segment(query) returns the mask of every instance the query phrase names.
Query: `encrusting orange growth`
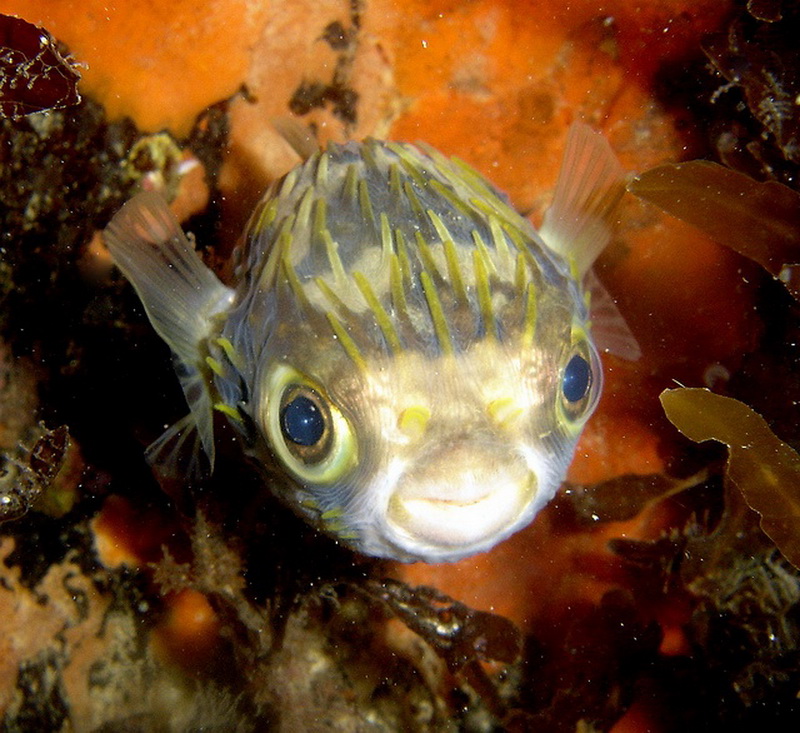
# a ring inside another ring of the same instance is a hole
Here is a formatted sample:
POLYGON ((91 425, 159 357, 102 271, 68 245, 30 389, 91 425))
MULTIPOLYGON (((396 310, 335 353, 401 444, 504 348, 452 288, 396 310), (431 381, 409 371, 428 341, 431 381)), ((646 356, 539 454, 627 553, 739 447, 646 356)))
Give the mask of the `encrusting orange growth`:
POLYGON ((243 82, 249 63, 251 45, 258 36, 266 19, 267 3, 252 3, 245 0, 207 0, 201 3, 190 0, 163 2, 128 0, 83 0, 76 2, 45 0, 3 0, 0 9, 43 27, 68 46, 75 59, 86 66, 82 71, 81 91, 104 103, 109 119, 116 120, 127 115, 144 131, 167 129, 179 136, 188 133, 196 117, 204 108, 233 94, 243 82))
MULTIPOLYGON (((483 0, 467 5, 444 1, 418 4, 421 21, 384 28, 395 63, 395 81, 408 104, 396 119, 389 134, 397 139, 420 139, 463 158, 507 191, 514 205, 539 222, 557 174, 565 133, 572 119, 584 119, 605 132, 626 169, 641 172, 663 161, 691 158, 691 134, 677 135, 674 118, 653 100, 653 74, 662 63, 698 48, 700 36, 716 28, 728 5, 712 1, 687 8, 681 0, 639 3, 583 1, 531 14, 521 3, 495 3, 483 0)), ((677 379, 701 385, 709 368, 734 369, 759 329, 753 312, 754 292, 739 269, 743 261, 708 238, 629 196, 621 212, 617 240, 599 260, 596 271, 619 305, 644 353, 637 363, 604 357, 606 387, 598 411, 587 425, 568 476, 576 484, 589 485, 629 473, 644 474, 664 472, 672 446, 663 437, 673 435, 659 406, 657 395, 677 379)), ((395 573, 408 583, 434 586, 472 606, 504 615, 544 639, 547 626, 557 629, 598 603, 607 591, 631 584, 623 565, 607 546, 611 538, 654 539, 669 526, 670 515, 659 506, 627 522, 600 523, 596 528, 563 528, 553 506, 541 513, 534 524, 485 554, 448 566, 396 566, 395 573)), ((663 625, 665 654, 685 653, 686 641, 679 627, 689 609, 668 605, 648 610, 663 625)))
POLYGON ((126 498, 116 495, 110 495, 106 500, 102 508, 92 521, 92 527, 95 537, 95 547, 99 561, 108 568, 117 568, 123 565, 133 568, 140 568, 161 558, 163 546, 170 544, 179 533, 158 509, 149 509, 136 507, 126 498))
MULTIPOLYGON (((330 100, 300 118, 315 123, 321 140, 371 135, 408 141, 421 140, 464 159, 508 193, 514 205, 538 223, 553 189, 569 122, 580 118, 603 130, 626 168, 636 173, 665 161, 692 157, 691 134, 676 131, 675 116, 658 105, 653 94, 654 73, 665 64, 698 49, 701 36, 717 28, 730 3, 711 0, 690 4, 683 0, 576 0, 568 4, 545 0, 532 12, 529 0, 407 0, 402 3, 374 0, 361 8, 358 41, 350 51, 335 51, 321 36, 332 20, 349 30, 347 3, 270 2, 268 25, 265 6, 241 0, 163 3, 120 1, 106 13, 104 0, 84 0, 79 14, 70 3, 45 0, 5 0, 3 10, 42 25, 70 46, 77 60, 89 63, 81 88, 104 104, 113 118, 129 113, 140 127, 186 132, 199 110, 231 94, 245 81, 251 95, 230 105, 231 137, 219 183, 232 244, 264 186, 297 161, 270 125, 270 117, 288 114, 290 100, 304 81, 330 85, 335 71, 357 98, 355 119, 349 123, 332 113, 330 100)), ((663 436, 671 434, 656 396, 675 380, 701 385, 709 368, 734 369, 757 332, 746 262, 694 230, 627 197, 616 241, 598 261, 598 274, 619 305, 644 353, 637 363, 605 358, 606 388, 598 412, 586 428, 568 478, 585 486, 626 473, 661 473, 670 458, 663 436)), ((433 585, 473 607, 494 611, 519 623, 526 630, 555 627, 598 602, 609 589, 630 585, 624 565, 606 546, 611 538, 653 539, 669 524, 670 514, 655 508, 627 522, 599 523, 597 527, 565 529, 552 506, 530 527, 488 553, 449 566, 397 566, 394 573, 411 584, 433 585)), ((163 535, 138 536, 142 526, 127 500, 111 497, 95 522, 98 552, 108 567, 153 561, 145 547, 159 548, 163 535)), ((192 590, 168 597, 168 612, 157 633, 170 653, 212 648, 218 622, 206 598, 192 590)), ((680 627, 686 609, 678 603, 651 611, 664 628, 663 654, 681 654, 687 649, 680 627)), ((646 709, 634 709, 618 730, 635 730, 651 717, 646 709)))
POLYGON ((168 596, 165 600, 166 612, 163 618, 154 631, 154 644, 173 661, 189 666, 193 666, 206 660, 212 655, 220 640, 219 634, 220 624, 218 617, 204 594, 191 589, 185 589, 168 596))

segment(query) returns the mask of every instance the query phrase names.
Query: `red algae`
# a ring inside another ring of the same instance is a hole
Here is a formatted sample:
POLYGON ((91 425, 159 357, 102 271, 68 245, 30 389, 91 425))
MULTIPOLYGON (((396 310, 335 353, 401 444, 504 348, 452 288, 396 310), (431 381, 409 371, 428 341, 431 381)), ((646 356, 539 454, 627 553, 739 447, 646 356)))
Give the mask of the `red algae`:
POLYGON ((80 102, 77 86, 80 74, 74 63, 60 53, 56 40, 44 29, 12 16, 0 15, 0 116, 16 119, 29 114, 72 106, 80 102))

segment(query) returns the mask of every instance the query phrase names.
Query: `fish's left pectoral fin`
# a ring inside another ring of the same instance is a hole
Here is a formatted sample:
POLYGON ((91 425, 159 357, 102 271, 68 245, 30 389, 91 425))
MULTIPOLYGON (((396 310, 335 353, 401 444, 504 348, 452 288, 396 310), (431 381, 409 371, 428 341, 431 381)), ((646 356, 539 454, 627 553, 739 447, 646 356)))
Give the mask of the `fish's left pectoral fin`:
POLYGON ((549 248, 575 265, 576 273, 579 279, 586 274, 610 240, 618 205, 626 189, 627 176, 605 137, 584 123, 574 121, 570 128, 552 204, 545 213, 539 234, 549 248))
POLYGON ((609 353, 629 361, 637 361, 641 356, 641 349, 637 341, 611 295, 602 284, 593 271, 589 271, 584 280, 584 288, 590 292, 590 310, 591 332, 598 349, 603 352, 609 353))

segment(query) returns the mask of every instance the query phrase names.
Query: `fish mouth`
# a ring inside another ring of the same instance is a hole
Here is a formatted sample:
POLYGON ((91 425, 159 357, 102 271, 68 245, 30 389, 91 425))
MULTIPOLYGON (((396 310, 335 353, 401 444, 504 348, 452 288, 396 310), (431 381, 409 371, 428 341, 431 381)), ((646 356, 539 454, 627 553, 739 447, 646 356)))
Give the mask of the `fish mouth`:
POLYGON ((457 499, 426 492, 415 492, 411 495, 398 491, 390 500, 387 517, 395 532, 409 543, 443 553, 441 560, 454 559, 487 549, 506 537, 525 521, 526 511, 535 497, 537 484, 535 473, 529 472, 523 478, 515 481, 508 480, 495 485, 490 490, 468 491, 457 499))

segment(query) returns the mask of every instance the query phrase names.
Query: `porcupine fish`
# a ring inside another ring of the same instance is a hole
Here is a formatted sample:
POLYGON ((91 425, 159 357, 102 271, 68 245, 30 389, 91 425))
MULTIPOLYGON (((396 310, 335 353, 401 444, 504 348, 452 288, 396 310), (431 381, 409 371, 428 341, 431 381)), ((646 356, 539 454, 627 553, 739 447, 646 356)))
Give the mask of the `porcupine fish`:
POLYGON ((150 448, 151 457, 170 460, 169 444, 194 442, 194 458, 214 465, 213 412, 222 412, 239 433, 245 455, 283 477, 266 482, 279 498, 310 523, 360 553, 402 561, 447 562, 485 551, 532 521, 562 483, 582 429, 597 403, 603 381, 597 345, 635 359, 637 348, 608 295, 588 285, 591 265, 610 239, 610 225, 626 179, 605 138, 579 122, 571 127, 553 201, 538 232, 487 180, 465 164, 427 147, 368 139, 317 150, 268 190, 252 215, 241 246, 234 284, 229 288, 201 261, 163 200, 155 193, 139 193, 119 211, 104 234, 113 259, 135 288, 156 331, 172 349, 190 413, 150 448), (589 292, 601 292, 599 310, 593 301, 590 331, 589 292))

